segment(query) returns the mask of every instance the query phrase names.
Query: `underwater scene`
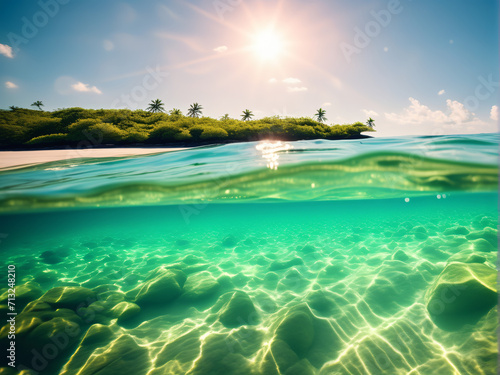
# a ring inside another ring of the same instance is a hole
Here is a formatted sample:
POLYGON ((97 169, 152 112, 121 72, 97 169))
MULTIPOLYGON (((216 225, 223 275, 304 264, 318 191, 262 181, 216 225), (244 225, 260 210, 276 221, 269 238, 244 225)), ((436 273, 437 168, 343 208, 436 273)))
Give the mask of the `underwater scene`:
POLYGON ((496 374, 498 361, 497 314, 498 134, 385 138, 334 141, 260 142, 210 146, 144 156, 107 159, 73 159, 0 171, 0 261, 4 281, 0 288, 2 362, 0 374, 99 375, 125 374, 142 375, 233 375, 496 374))

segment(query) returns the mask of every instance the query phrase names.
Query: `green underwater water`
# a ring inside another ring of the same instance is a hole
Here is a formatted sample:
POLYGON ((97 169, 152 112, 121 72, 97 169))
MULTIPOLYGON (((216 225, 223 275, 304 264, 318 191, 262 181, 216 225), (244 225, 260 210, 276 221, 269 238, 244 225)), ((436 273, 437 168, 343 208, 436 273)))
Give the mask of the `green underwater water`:
MULTIPOLYGON (((16 266, 16 366, 26 374, 151 374, 287 374, 497 374, 497 315, 498 135, 480 135, 467 137, 413 137, 383 140, 328 142, 291 142, 291 148, 277 151, 279 159, 267 158, 252 144, 222 146, 144 157, 102 161, 94 160, 66 161, 0 173, 0 263, 7 274, 8 264, 16 266), (239 163, 240 168, 227 168, 229 162, 239 163)), ((6 292, 0 290, 0 313, 6 317, 6 292)), ((0 342, 8 347, 8 325, 0 330, 0 342)), ((17 373, 2 362, 1 374, 17 373)))

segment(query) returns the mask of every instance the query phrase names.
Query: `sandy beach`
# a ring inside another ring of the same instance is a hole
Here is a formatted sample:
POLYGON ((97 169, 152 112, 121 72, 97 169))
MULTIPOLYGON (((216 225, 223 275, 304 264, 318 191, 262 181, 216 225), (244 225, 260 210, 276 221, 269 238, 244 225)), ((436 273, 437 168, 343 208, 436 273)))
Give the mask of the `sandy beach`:
POLYGON ((73 149, 61 150, 7 151, 0 151, 0 169, 7 169, 38 164, 70 159, 85 158, 97 158, 120 157, 139 155, 153 154, 165 152, 179 151, 187 148, 120 148, 98 149, 73 149))

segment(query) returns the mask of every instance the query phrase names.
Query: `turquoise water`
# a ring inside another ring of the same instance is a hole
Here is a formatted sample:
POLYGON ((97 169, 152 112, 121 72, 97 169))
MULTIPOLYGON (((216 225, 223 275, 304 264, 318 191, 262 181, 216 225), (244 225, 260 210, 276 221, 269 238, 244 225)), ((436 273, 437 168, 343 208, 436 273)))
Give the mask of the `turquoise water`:
MULTIPOLYGON (((249 374, 497 374, 497 314, 498 134, 483 135, 276 143, 250 143, 200 148, 156 155, 115 159, 70 160, 0 172, 0 260, 6 275, 9 264, 16 267, 16 368, 29 368, 34 374, 249 374)), ((7 282, 0 298, 1 314, 7 316, 7 282)), ((0 342, 9 348, 8 325, 0 331, 0 342)))

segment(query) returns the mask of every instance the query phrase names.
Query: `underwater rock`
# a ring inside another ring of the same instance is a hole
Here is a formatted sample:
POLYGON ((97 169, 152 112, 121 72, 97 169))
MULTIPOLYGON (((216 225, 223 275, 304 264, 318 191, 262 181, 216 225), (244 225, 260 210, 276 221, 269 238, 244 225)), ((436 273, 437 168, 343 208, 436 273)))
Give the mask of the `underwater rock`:
POLYGON ((305 277, 296 269, 291 269, 286 272, 284 276, 279 282, 277 286, 277 290, 282 292, 287 290, 295 292, 300 292, 309 286, 310 281, 305 277))
POLYGON ((319 290, 311 293, 307 296, 307 304, 313 309, 325 316, 330 316, 336 313, 340 312, 341 306, 349 305, 349 302, 342 297, 338 296, 331 292, 324 290, 319 290))
POLYGON ((424 255, 426 259, 431 259, 440 261, 444 261, 448 259, 449 257, 450 256, 446 253, 440 250, 438 246, 430 245, 426 245, 428 246, 424 246, 420 249, 420 253, 424 255))
MULTIPOLYGON (((60 375, 69 375, 78 373, 80 375, 108 374, 133 375, 145 375, 150 369, 151 363, 149 358, 148 351, 145 347, 139 346, 131 336, 126 335, 122 335, 105 346, 98 346, 91 355, 86 355, 88 351, 84 352, 81 348, 90 345, 94 348, 97 345, 91 345, 95 341, 95 337, 86 335, 78 351, 64 367, 60 375), (84 362, 82 358, 86 359, 84 362)), ((102 335, 106 338, 109 334, 109 331, 104 330, 102 335)))
POLYGON ((411 232, 417 240, 426 240, 429 236, 428 232, 426 228, 422 226, 415 226, 412 230, 411 232))
POLYGON ((200 352, 201 342, 200 337, 206 333, 206 327, 201 326, 192 329, 168 342, 166 342, 154 359, 156 368, 162 367, 169 363, 174 363, 176 370, 174 373, 180 373, 180 366, 186 367, 185 374, 191 366, 193 361, 199 356, 200 352))
POLYGON ((182 288, 187 278, 183 271, 175 269, 168 269, 163 267, 159 267, 150 274, 147 281, 142 286, 136 295, 135 302, 140 306, 155 304, 166 304, 171 302, 177 298, 182 294, 182 288))
POLYGON ((445 235, 460 235, 464 236, 468 234, 469 234, 469 230, 466 227, 462 226, 457 226, 455 227, 446 229, 444 232, 445 235))
POLYGON ((316 374, 316 370, 307 359, 302 359, 287 369, 284 375, 314 375, 316 374))
POLYGON ((227 248, 234 247, 237 245, 238 241, 234 236, 227 236, 222 242, 222 246, 227 248))
POLYGON ((65 287, 55 287, 46 292, 39 300, 43 301, 56 308, 68 308, 74 310, 83 305, 87 306, 97 300, 97 293, 88 288, 72 286, 65 287))
POLYGON ((489 242, 492 246, 496 248, 498 245, 498 232, 497 230, 490 227, 485 227, 483 230, 472 232, 465 236, 469 240, 474 240, 483 239, 489 242))
MULTIPOLYGON (((43 290, 41 289, 39 284, 35 282, 26 282, 28 283, 17 285, 15 287, 15 296, 16 310, 21 310, 31 301, 35 300, 43 294, 43 290)), ((5 304, 8 300, 8 290, 0 296, 0 304, 5 304)))
POLYGON ((413 297, 418 289, 425 284, 425 280, 420 273, 411 271, 404 263, 397 261, 392 261, 391 264, 387 263, 385 268, 379 271, 378 275, 369 283, 365 293, 365 301, 370 306, 374 313, 383 316, 389 316, 400 310, 401 306, 406 306, 411 305, 414 301, 413 297))
POLYGON ((308 244, 300 248, 300 246, 296 249, 300 252, 304 254, 308 254, 315 253, 317 250, 315 246, 308 244))
POLYGON ((242 350, 240 344, 236 341, 228 341, 226 335, 210 334, 202 343, 202 347, 198 351, 202 354, 196 360, 193 367, 188 371, 189 375, 227 374, 252 375, 251 366, 250 361, 241 354, 242 350))
POLYGON ((345 270, 345 268, 343 264, 339 262, 336 263, 327 265, 319 274, 319 278, 334 281, 342 280, 344 278, 349 274, 345 270))
POLYGON ((262 374, 277 375, 283 373, 288 369, 300 361, 299 356, 293 351, 287 343, 279 339, 275 339, 271 344, 270 349, 266 356, 264 358, 261 364, 261 370, 260 368, 262 374))
POLYGON ((300 310, 296 311, 290 311, 280 323, 276 331, 276 339, 281 340, 289 345, 292 350, 298 355, 301 356, 305 355, 307 351, 312 345, 314 338, 314 331, 313 322, 311 316, 305 312, 300 310))
POLYGON ((52 251, 44 251, 40 256, 40 257, 44 263, 49 264, 56 264, 60 263, 64 261, 64 257, 58 255, 56 252, 52 251))
POLYGON ((197 274, 190 275, 185 282, 182 297, 183 300, 191 301, 192 302, 202 300, 213 296, 220 289, 220 285, 216 279, 208 272, 201 272, 197 274))
POLYGON ((139 306, 133 303, 124 301, 119 303, 111 309, 111 313, 113 317, 118 319, 118 323, 123 323, 135 317, 140 314, 141 310, 139 306))
POLYGON ((286 261, 273 261, 269 267, 270 272, 271 271, 276 271, 286 269, 295 266, 299 266, 304 264, 303 260, 299 257, 295 257, 291 259, 286 261))
POLYGON ((402 250, 398 250, 392 255, 391 259, 394 260, 396 260, 404 262, 410 259, 408 255, 403 251, 402 250))
MULTIPOLYGON (((60 361, 65 359, 67 354, 78 341, 82 331, 83 321, 74 311, 68 309, 60 308, 56 310, 52 309, 49 305, 39 300, 35 300, 29 304, 20 314, 16 316, 16 346, 21 349, 17 351, 16 356, 17 365, 32 367, 38 371, 43 368, 43 374, 48 374, 57 373, 56 367, 63 365, 60 361)), ((8 335, 10 326, 7 323, 0 331, 0 346, 3 347, 9 342, 8 335)))
POLYGON ((497 251, 497 248, 490 243, 490 242, 483 238, 480 238, 475 240, 471 240, 470 243, 472 244, 472 248, 476 251, 485 252, 492 252, 497 251))
POLYGON ((192 254, 190 254, 181 259, 182 263, 186 264, 187 265, 194 265, 202 263, 206 263, 205 260, 199 257, 192 254))
POLYGON ((242 291, 237 291, 232 294, 230 299, 221 310, 219 317, 220 322, 227 328, 234 328, 243 325, 253 325, 258 323, 259 317, 252 301, 246 293, 242 291))
MULTIPOLYGON (((319 368, 326 362, 336 357, 339 348, 340 340, 328 320, 319 318, 314 315, 306 304, 301 304, 293 307, 287 311, 282 319, 276 323, 270 350, 264 349, 261 352, 262 357, 261 368, 262 374, 278 374, 277 367, 279 368, 279 373, 282 374, 286 371, 294 366, 302 359, 307 359, 314 368, 319 368)), ((302 368, 307 364, 303 363, 295 368, 302 368)))
POLYGON ((78 341, 79 335, 81 331, 80 325, 72 320, 62 317, 56 317, 40 324, 27 335, 26 341, 29 342, 32 349, 40 351, 44 349, 47 345, 54 345, 54 343, 58 343, 61 347, 68 348, 78 341))
POLYGON ((426 300, 427 310, 431 318, 437 326, 446 330, 454 330, 459 328, 465 324, 474 324, 494 306, 496 305, 498 297, 496 286, 497 271, 483 264, 473 263, 451 263, 444 269, 430 289, 426 292, 426 300))
POLYGON ((473 251, 467 250, 469 251, 463 251, 453 255, 448 259, 450 263, 454 262, 467 263, 484 263, 488 260, 487 259, 484 255, 480 255, 473 252, 473 251))

